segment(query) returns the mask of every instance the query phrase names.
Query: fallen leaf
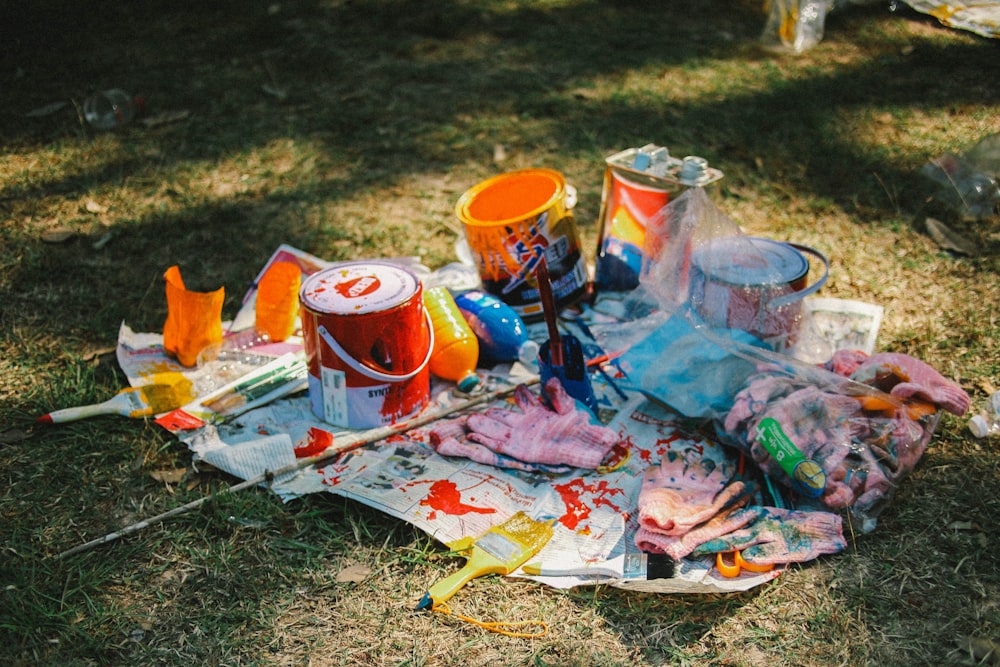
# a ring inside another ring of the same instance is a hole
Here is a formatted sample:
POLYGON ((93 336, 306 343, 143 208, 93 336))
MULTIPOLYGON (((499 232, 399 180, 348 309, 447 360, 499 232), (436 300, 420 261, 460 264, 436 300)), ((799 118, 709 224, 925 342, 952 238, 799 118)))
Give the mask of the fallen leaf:
POLYGON ((186 472, 186 468, 178 468, 180 469, 154 471, 150 472, 150 476, 154 479, 169 484, 174 484, 178 483, 183 479, 186 472))
POLYGON ((935 242, 944 249, 959 253, 968 256, 976 256, 979 251, 976 244, 951 229, 944 223, 934 218, 928 217, 925 222, 928 233, 935 242))
POLYGON ((336 581, 339 583, 359 583, 365 580, 372 572, 371 568, 365 565, 350 565, 336 574, 336 581))
POLYGON ((92 199, 88 199, 85 204, 86 211, 91 213, 98 214, 105 213, 108 211, 108 207, 102 205, 92 199))
POLYGON ((992 665, 1000 665, 1000 643, 993 640, 967 636, 959 638, 956 642, 959 648, 964 652, 968 652, 971 658, 979 664, 992 665))
POLYGON ((189 117, 190 113, 188 110, 163 112, 143 118, 140 122, 148 128, 152 128, 183 120, 189 117))
POLYGON ((88 361, 100 360, 101 357, 112 355, 116 353, 117 348, 108 346, 94 349, 86 352, 82 355, 82 360, 90 362, 88 361))
POLYGON ((64 108, 68 103, 65 101, 57 101, 28 111, 25 115, 27 117, 41 117, 49 115, 64 108))
POLYGON ((41 234, 41 240, 46 243, 62 243, 74 237, 76 233, 74 230, 67 228, 57 228, 53 229, 47 230, 41 234))
POLYGON ((18 428, 15 428, 0 432, 0 444, 6 444, 23 441, 28 438, 28 433, 18 428))

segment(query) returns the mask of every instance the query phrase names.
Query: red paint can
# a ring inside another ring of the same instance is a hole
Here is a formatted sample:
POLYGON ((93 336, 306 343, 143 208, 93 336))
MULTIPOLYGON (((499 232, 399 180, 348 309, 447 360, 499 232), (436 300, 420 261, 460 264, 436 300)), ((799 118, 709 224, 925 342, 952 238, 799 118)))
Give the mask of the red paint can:
POLYGON ((309 276, 300 289, 300 299, 304 346, 309 368, 309 394, 312 411, 325 422, 349 428, 373 428, 409 418, 425 407, 430 399, 430 376, 428 364, 433 346, 433 333, 423 305, 421 281, 413 273, 402 267, 388 262, 355 261, 339 263, 309 276))

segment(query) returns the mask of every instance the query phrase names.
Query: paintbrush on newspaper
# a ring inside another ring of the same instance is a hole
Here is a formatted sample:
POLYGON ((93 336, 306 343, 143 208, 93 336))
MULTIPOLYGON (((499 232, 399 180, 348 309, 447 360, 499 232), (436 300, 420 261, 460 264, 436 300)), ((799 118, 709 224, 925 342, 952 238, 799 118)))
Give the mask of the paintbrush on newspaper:
POLYGON ((305 361, 299 358, 294 358, 274 367, 253 375, 246 380, 237 384, 222 394, 203 401, 201 405, 220 416, 229 416, 273 392, 292 383, 300 383, 307 378, 308 368, 305 361))
POLYGON ((60 409, 41 416, 35 421, 40 424, 63 423, 100 415, 116 414, 133 418, 139 418, 168 412, 192 401, 192 382, 179 374, 170 382, 157 382, 122 390, 112 398, 98 404, 60 409))

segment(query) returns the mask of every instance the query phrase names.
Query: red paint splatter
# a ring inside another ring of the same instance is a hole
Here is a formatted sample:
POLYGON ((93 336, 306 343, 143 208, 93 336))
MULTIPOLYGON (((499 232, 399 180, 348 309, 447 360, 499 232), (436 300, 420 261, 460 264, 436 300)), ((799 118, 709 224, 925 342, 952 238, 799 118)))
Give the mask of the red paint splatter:
POLYGON ((296 458, 304 458, 316 455, 321 453, 334 442, 334 438, 333 434, 325 430, 314 427, 311 427, 307 433, 306 437, 295 445, 294 451, 296 458))
POLYGON ((343 463, 338 463, 341 459, 316 470, 323 477, 322 484, 328 486, 336 486, 340 484, 342 474, 350 472, 360 473, 369 467, 365 465, 360 466, 357 470, 353 470, 349 462, 351 458, 343 459, 343 463))
POLYGON ((427 496, 419 504, 452 515, 462 515, 470 513, 489 514, 496 512, 494 508, 470 506, 462 502, 461 493, 454 482, 447 480, 439 480, 433 483, 427 496))
MULTIPOLYGON (((562 499, 567 511, 558 521, 568 529, 576 531, 581 522, 589 517, 593 507, 606 506, 617 512, 621 511, 620 507, 611 501, 612 496, 622 494, 622 490, 608 485, 607 481, 600 481, 595 484, 586 484, 583 479, 576 479, 566 484, 553 486, 562 499)), ((582 530, 589 531, 588 526, 582 530)))
MULTIPOLYGON (((614 469, 623 462, 628 460, 630 451, 633 447, 630 437, 616 443, 610 453, 605 459, 603 466, 607 468, 614 469)), ((641 454, 643 450, 640 450, 640 456, 641 454)))

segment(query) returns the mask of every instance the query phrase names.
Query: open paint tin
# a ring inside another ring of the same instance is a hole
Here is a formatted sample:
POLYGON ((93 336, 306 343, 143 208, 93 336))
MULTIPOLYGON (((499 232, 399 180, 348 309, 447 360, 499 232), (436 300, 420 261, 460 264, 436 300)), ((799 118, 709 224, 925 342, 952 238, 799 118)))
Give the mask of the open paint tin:
POLYGON ((802 315, 802 300, 820 289, 826 282, 829 272, 829 262, 823 254, 808 246, 749 236, 731 236, 713 239, 693 250, 691 257, 690 301, 693 307, 710 326, 745 330, 776 349, 782 350, 794 343, 802 315), (810 264, 808 256, 816 258, 824 267, 822 275, 809 286, 808 279, 810 264))

